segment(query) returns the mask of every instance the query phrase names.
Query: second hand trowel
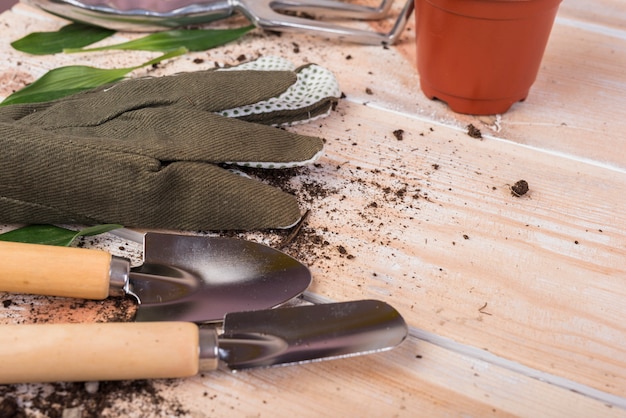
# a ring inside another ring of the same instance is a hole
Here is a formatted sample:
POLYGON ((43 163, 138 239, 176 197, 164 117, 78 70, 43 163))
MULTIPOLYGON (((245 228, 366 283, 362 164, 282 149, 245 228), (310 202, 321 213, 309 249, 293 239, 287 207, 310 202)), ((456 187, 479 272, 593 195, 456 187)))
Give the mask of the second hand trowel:
POLYGON ((236 370, 366 354, 390 349, 401 343, 407 336, 408 328, 400 314, 388 304, 373 299, 347 302, 233 313, 225 315, 222 334, 212 327, 199 327, 195 324, 182 322, 59 324, 0 325, 0 333, 4 342, 0 347, 0 384, 45 382, 50 381, 85 381, 188 377, 203 371, 215 370, 221 360, 232 370, 236 370))
POLYGON ((149 232, 144 236, 144 262, 141 266, 130 268, 130 261, 99 250, 59 247, 20 243, 0 242, 0 291, 92 299, 104 299, 110 296, 132 295, 139 303, 134 320, 139 322, 156 321, 221 322, 227 313, 273 308, 303 293, 311 282, 311 274, 308 268, 293 258, 268 246, 240 239, 155 233, 149 232))

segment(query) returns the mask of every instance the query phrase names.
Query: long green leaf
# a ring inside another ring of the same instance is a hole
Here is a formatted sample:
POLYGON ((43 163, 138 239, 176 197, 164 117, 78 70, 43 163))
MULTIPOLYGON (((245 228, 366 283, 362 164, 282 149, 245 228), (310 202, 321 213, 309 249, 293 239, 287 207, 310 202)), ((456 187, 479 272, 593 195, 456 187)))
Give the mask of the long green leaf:
POLYGON ((62 52, 65 48, 80 48, 92 44, 108 37, 115 33, 115 31, 94 26, 77 23, 73 23, 63 27, 57 31, 53 32, 35 32, 11 43, 12 47, 20 51, 37 55, 53 54, 62 52))
POLYGON ((69 66, 61 67, 51 70, 31 84, 7 97, 0 106, 22 103, 32 103, 53 100, 85 90, 121 80, 130 72, 139 68, 155 64, 163 60, 179 56, 187 52, 187 48, 180 48, 134 67, 115 69, 103 69, 86 66, 69 66))
POLYGON ((76 231, 63 228, 52 225, 31 225, 0 234, 0 241, 8 241, 26 243, 40 244, 62 246, 69 246, 73 240, 80 236, 88 236, 100 234, 116 229, 122 228, 122 225, 112 224, 105 224, 91 227, 76 231))
POLYGON ((88 52, 110 50, 133 50, 156 51, 165 52, 180 47, 184 47, 191 51, 202 51, 226 44, 239 38, 254 28, 254 25, 245 27, 230 29, 200 29, 174 30, 159 32, 131 41, 113 45, 94 48, 67 48, 63 51, 67 53, 88 52))
POLYGON ((126 74, 133 70, 129 68, 117 69, 102 69, 85 66, 66 66, 53 69, 31 84, 7 97, 0 105, 5 105, 21 103, 31 103, 47 101, 56 99, 104 84, 122 80, 126 74))

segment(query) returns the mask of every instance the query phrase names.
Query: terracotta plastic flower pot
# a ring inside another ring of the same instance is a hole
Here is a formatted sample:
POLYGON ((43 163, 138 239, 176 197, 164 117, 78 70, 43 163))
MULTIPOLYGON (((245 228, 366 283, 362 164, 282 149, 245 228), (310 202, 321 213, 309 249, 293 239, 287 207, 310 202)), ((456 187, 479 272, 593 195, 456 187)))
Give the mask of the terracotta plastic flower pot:
POLYGON ((526 98, 531 87, 535 80, 552 27, 561 0, 415 0, 416 7, 417 61, 422 91, 427 97, 444 101, 454 112, 472 114, 494 114, 506 112, 513 104, 526 98))

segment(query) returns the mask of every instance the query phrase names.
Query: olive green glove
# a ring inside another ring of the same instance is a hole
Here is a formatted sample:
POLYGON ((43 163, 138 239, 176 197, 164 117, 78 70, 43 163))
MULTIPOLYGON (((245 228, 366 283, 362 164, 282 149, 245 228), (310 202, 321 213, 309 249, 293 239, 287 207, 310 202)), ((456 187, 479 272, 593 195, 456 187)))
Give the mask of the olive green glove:
POLYGON ((50 102, 0 107, 0 223, 117 223, 131 227, 201 230, 286 228, 300 220, 301 211, 295 198, 275 188, 225 169, 217 164, 225 163, 268 168, 293 167, 313 162, 322 154, 322 139, 294 134, 271 126, 309 120, 328 114, 340 94, 336 81, 330 72, 314 64, 295 69, 283 60, 269 57, 233 68, 181 74, 157 78, 131 79, 50 102))

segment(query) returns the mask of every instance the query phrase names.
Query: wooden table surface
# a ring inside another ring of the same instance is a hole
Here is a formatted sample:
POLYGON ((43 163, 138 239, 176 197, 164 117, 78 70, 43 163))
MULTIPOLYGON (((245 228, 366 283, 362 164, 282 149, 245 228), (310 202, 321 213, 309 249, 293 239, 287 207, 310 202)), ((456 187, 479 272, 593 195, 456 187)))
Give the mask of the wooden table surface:
MULTIPOLYGON (((341 360, 231 374, 222 370, 187 379, 146 382, 101 383, 96 391, 82 384, 43 384, 0 386, 0 399, 13 399, 28 416, 262 416, 340 416, 369 417, 460 416, 626 416, 626 7, 621 0, 563 1, 536 81, 527 100, 501 115, 479 117, 456 114, 421 94, 415 62, 414 24, 410 23, 398 45, 388 48, 337 43, 304 35, 265 35, 258 31, 235 43, 211 51, 190 54, 132 75, 159 75, 214 67, 214 63, 235 64, 239 56, 281 55, 298 64, 317 61, 335 72, 345 96, 331 117, 291 129, 326 138, 326 152, 319 165, 299 172, 290 182, 304 208, 312 210, 302 234, 284 249, 310 266, 315 280, 309 292, 320 300, 382 299, 398 309, 410 325, 410 337, 393 351, 341 360), (509 186, 521 179, 527 180, 531 191, 522 197, 512 196, 509 186), (482 131, 482 141, 466 135, 469 122, 482 131), (393 134, 398 129, 405 131, 401 140, 393 134)), ((141 52, 32 56, 13 50, 8 43, 33 31, 56 30, 66 22, 21 4, 1 15, 0 97, 4 97, 55 67, 77 63, 109 68, 135 65, 157 55, 141 52)), ((1 294, 0 321, 10 323, 97 320, 114 302, 81 303, 78 310, 70 300, 1 294)), ((138 244, 107 236, 84 244, 140 257, 138 244)), ((277 246, 284 235, 269 232, 244 235, 277 246)), ((110 43, 131 36, 119 33, 110 43)))

